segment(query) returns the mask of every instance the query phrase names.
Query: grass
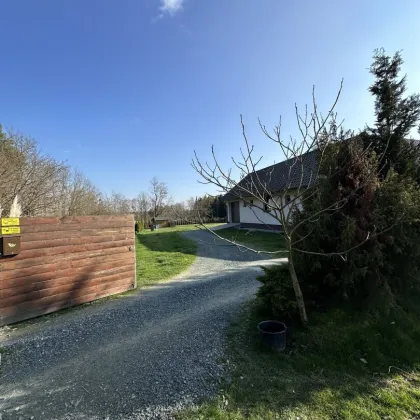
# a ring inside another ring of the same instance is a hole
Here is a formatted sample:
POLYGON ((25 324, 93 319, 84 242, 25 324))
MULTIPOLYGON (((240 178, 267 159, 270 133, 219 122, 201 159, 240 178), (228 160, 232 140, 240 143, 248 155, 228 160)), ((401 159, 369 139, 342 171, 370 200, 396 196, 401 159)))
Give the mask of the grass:
MULTIPOLYGON (((228 228, 217 231, 217 234, 222 237, 243 245, 248 246, 256 250, 261 250, 271 252, 282 250, 285 246, 283 235, 279 232, 273 232, 251 231, 234 228, 228 228)), ((280 253, 276 256, 280 257, 285 256, 285 253, 280 253)))
POLYGON ((235 325, 231 327, 229 365, 231 369, 231 382, 224 384, 219 398, 204 404, 195 410, 179 414, 181 419, 231 420, 254 419, 378 419, 420 419, 420 310, 417 305, 410 313, 401 308, 394 308, 388 316, 378 317, 340 311, 315 315, 309 330, 295 330, 286 352, 278 353, 263 347, 255 325, 261 320, 268 317, 255 303, 244 309, 235 325))
MULTIPOLYGON (((188 239, 180 234, 184 232, 199 229, 194 225, 187 225, 171 228, 164 228, 153 231, 146 230, 136 235, 136 251, 137 279, 138 287, 152 284, 172 277, 187 269, 194 261, 196 257, 197 246, 195 242, 188 239)), ((207 227, 217 226, 217 224, 211 224, 207 227)))

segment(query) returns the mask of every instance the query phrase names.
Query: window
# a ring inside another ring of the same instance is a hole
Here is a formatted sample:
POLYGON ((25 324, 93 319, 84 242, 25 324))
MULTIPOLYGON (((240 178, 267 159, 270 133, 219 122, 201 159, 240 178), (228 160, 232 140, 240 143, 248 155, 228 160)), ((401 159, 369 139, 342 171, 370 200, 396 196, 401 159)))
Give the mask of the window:
POLYGON ((264 200, 264 211, 268 212, 269 210, 269 202, 272 198, 272 195, 268 193, 266 195, 265 193, 264 200))
POLYGON ((253 200, 249 200, 249 202, 248 202, 244 200, 243 207, 247 207, 249 205, 247 204, 253 205, 253 200))
POLYGON ((286 203, 290 203, 291 199, 291 197, 292 196, 288 195, 286 197, 286 203))

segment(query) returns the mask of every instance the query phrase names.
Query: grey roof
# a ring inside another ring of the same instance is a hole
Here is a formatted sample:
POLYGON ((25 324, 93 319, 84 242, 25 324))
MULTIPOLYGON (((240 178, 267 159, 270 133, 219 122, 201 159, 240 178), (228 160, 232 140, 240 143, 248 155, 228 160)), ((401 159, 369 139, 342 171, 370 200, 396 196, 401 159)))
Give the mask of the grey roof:
MULTIPOLYGON (((226 194, 221 198, 225 201, 232 201, 251 196, 256 193, 264 194, 264 189, 269 191, 271 194, 280 192, 286 189, 295 189, 299 187, 306 187, 312 184, 316 181, 316 175, 318 167, 318 156, 319 150, 317 149, 301 155, 259 170, 254 173, 248 175, 242 180, 226 194), (250 193, 245 192, 250 190, 250 193)), ((420 148, 420 140, 412 139, 404 139, 415 148, 420 148)), ((349 139, 359 138, 356 136, 349 139)))
POLYGON ((254 173, 249 174, 227 193, 223 198, 224 201, 229 201, 236 200, 242 197, 249 197, 256 193, 263 193, 266 188, 271 194, 289 189, 294 189, 300 187, 306 187, 315 182, 318 166, 317 164, 318 150, 314 150, 297 157, 295 157, 259 170, 254 173))

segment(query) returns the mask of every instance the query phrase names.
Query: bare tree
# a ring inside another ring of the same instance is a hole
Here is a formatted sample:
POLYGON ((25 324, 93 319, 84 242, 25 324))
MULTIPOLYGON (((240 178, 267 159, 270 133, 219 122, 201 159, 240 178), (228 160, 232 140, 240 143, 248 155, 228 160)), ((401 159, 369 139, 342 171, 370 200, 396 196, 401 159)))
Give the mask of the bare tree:
POLYGON ((155 177, 150 180, 149 196, 151 204, 151 209, 154 218, 162 214, 165 208, 170 204, 170 200, 168 190, 166 183, 160 181, 155 177))
POLYGON ((101 199, 101 194, 99 191, 85 175, 79 171, 74 169, 69 169, 66 174, 63 180, 63 187, 61 191, 60 212, 61 215, 68 215, 72 216, 77 215, 88 215, 99 214, 100 212, 99 208, 101 199))
MULTIPOLYGON (((281 234, 286 244, 286 249, 280 249, 270 254, 284 254, 288 261, 288 269, 293 286, 302 323, 307 324, 306 309, 302 292, 296 272, 293 258, 294 252, 300 252, 299 244, 304 238, 299 237, 296 232, 302 224, 311 224, 323 213, 331 214, 343 207, 348 199, 339 200, 302 220, 297 224, 292 224, 293 214, 301 209, 305 202, 314 198, 321 190, 328 177, 320 177, 320 171, 327 147, 335 142, 350 137, 350 133, 343 131, 335 113, 335 108, 340 96, 342 88, 342 82, 331 108, 323 115, 318 109, 313 90, 311 110, 306 109, 302 116, 295 104, 296 119, 300 135, 299 141, 292 138, 284 140, 281 135, 281 120, 271 133, 259 120, 259 125, 265 137, 277 144, 286 159, 287 169, 280 180, 275 180, 277 186, 281 185, 281 189, 273 190, 273 176, 274 166, 258 170, 261 158, 255 158, 254 149, 247 137, 242 117, 241 124, 245 147, 241 151, 241 159, 231 159, 238 173, 238 181, 233 177, 231 169, 225 170, 220 165, 212 146, 213 163, 202 162, 196 155, 191 164, 201 177, 202 183, 216 185, 221 193, 230 194, 233 200, 242 200, 251 209, 258 220, 269 228, 270 224, 265 221, 267 216, 282 226, 281 234), (266 215, 263 220, 262 215, 266 215)), ((328 256, 337 255, 344 259, 353 248, 337 252, 325 254, 316 249, 312 252, 304 251, 318 256, 328 256)), ((242 246, 254 252, 262 253, 264 251, 242 246)), ((369 233, 368 237, 361 241, 360 245, 369 239, 369 233)), ((224 241, 216 232, 211 232, 224 241)), ((228 241, 236 245, 235 241, 228 241)), ((335 175, 331 171, 330 176, 335 175)))
POLYGON ((150 221, 151 201, 149 197, 146 193, 143 192, 139 194, 135 200, 135 208, 136 218, 137 220, 141 220, 144 224, 145 227, 149 222, 150 221))
POLYGON ((35 140, 15 132, 3 132, 0 126, 0 199, 5 211, 11 207, 14 197, 19 196, 23 215, 36 216, 34 215, 53 214, 56 203, 57 190, 60 188, 60 180, 63 174, 67 169, 65 165, 48 156, 41 153, 35 140))

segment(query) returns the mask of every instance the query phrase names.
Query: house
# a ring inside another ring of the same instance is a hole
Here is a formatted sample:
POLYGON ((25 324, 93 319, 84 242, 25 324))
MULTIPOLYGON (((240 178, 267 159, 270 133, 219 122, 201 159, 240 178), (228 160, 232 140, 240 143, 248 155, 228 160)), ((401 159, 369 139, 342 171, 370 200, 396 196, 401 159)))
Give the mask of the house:
POLYGON ((274 210, 263 204, 275 201, 278 205, 284 199, 284 213, 286 217, 289 210, 288 202, 294 198, 297 191, 306 188, 316 180, 318 150, 314 150, 304 154, 299 157, 295 157, 259 170, 246 176, 225 195, 223 199, 227 206, 227 223, 239 224, 241 228, 251 229, 258 229, 281 230, 281 224, 274 210), (258 201, 257 197, 263 198, 258 201))
MULTIPOLYGON (((296 197, 296 193, 316 182, 318 169, 319 150, 315 149, 301 155, 259 170, 246 176, 225 195, 223 199, 227 206, 227 223, 240 224, 240 228, 255 229, 282 230, 281 224, 275 210, 264 204, 275 202, 283 207, 283 213, 286 218, 291 207, 287 203, 296 197), (263 201, 256 198, 262 197, 263 201)), ((411 150, 420 153, 420 141, 406 138, 411 150)), ((294 199, 294 204, 299 206, 299 199, 294 199)), ((359 137, 355 136, 346 140, 348 141, 359 137)))

